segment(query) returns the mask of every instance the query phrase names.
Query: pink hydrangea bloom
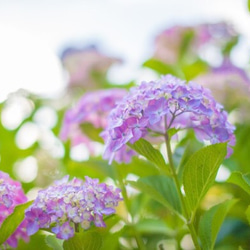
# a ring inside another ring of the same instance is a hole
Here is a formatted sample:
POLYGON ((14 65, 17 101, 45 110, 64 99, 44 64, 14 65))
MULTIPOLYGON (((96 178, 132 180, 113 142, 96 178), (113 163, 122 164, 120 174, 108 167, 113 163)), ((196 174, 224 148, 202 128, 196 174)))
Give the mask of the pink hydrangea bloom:
MULTIPOLYGON (((4 173, 5 172, 0 171, 0 227, 3 222, 13 211, 16 206, 23 203, 27 202, 27 198, 24 193, 23 191, 20 183, 11 179, 8 174, 4 173)), ((27 222, 25 219, 18 227, 14 233, 10 236, 4 244, 16 248, 18 244, 18 240, 21 238, 27 242, 29 238, 26 231, 27 222)))
MULTIPOLYGON (((195 132, 198 139, 202 141, 205 140, 214 143, 224 142, 228 141, 230 146, 235 144, 235 138, 233 132, 235 128, 228 121, 227 114, 223 109, 222 105, 216 102, 209 90, 199 85, 192 82, 187 83, 170 75, 167 75, 156 81, 147 82, 143 82, 137 87, 132 88, 128 94, 119 103, 111 112, 108 119, 109 123, 107 128, 102 134, 105 141, 105 149, 104 158, 111 160, 119 156, 118 161, 123 161, 124 157, 127 161, 131 158, 132 153, 126 149, 126 143, 133 143, 141 138, 147 138, 150 140, 151 135, 162 137, 167 130, 172 128, 181 129, 192 128, 195 132)), ((232 150, 229 146, 228 151, 228 156, 231 154, 232 150)))
POLYGON ((85 88, 89 90, 92 89, 96 89, 99 87, 96 81, 93 76, 95 74, 101 75, 103 77, 105 76, 108 70, 113 64, 122 62, 121 60, 116 58, 110 57, 101 53, 94 46, 90 46, 92 47, 76 49, 78 48, 69 48, 63 52, 62 58, 61 58, 63 65, 69 74, 69 86, 80 86, 85 88))
POLYGON ((232 26, 223 22, 212 24, 202 24, 195 26, 174 26, 170 28, 165 30, 158 35, 155 40, 155 51, 153 57, 168 64, 173 64, 177 63, 182 49, 183 44, 183 40, 186 36, 190 36, 191 40, 187 52, 187 56, 191 58, 198 56, 201 49, 205 46, 214 45, 222 49, 226 44, 237 36, 235 31, 232 26))

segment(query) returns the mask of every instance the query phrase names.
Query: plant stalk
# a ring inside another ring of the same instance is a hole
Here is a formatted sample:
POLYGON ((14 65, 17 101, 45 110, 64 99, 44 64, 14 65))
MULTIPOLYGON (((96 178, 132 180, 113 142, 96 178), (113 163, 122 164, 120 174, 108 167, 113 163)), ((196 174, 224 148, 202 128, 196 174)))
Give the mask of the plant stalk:
MULTIPOLYGON (((122 194, 124 201, 125 206, 128 214, 130 213, 130 210, 129 201, 126 188, 124 184, 122 174, 120 173, 119 166, 116 165, 115 167, 116 169, 116 173, 120 189, 121 189, 122 194)), ((133 229, 135 238, 137 245, 140 250, 146 250, 144 243, 139 232, 138 233, 134 227, 134 221, 132 216, 131 215, 132 219, 132 223, 129 223, 128 218, 126 223, 131 224, 131 225, 133 229)))
POLYGON ((201 249, 199 244, 198 241, 197 235, 192 221, 189 219, 189 215, 186 203, 183 195, 181 191, 181 186, 179 182, 177 174, 174 166, 173 159, 170 142, 169 137, 167 131, 166 132, 164 135, 166 146, 170 169, 172 173, 173 178, 177 188, 179 198, 180 198, 182 205, 184 213, 184 215, 187 220, 187 225, 190 231, 193 242, 197 250, 199 250, 201 249))

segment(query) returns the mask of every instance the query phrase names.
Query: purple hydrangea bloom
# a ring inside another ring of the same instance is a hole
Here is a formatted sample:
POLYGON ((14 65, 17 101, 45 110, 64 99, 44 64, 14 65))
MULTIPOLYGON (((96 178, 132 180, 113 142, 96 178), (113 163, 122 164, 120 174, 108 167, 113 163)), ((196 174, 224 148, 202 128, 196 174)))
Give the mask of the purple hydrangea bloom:
MULTIPOLYGON (((111 162, 114 157, 117 161, 117 154, 119 162, 125 158, 127 162, 133 154, 127 150, 126 143, 133 143, 139 139, 144 137, 150 140, 156 135, 163 137, 167 130, 171 128, 181 129, 192 128, 195 132, 198 139, 202 141, 205 140, 215 143, 224 142, 228 141, 230 146, 234 145, 235 138, 233 132, 235 128, 228 122, 227 115, 222 106, 214 100, 209 90, 199 85, 192 82, 187 83, 170 75, 167 75, 156 81, 146 82, 142 82, 140 86, 132 88, 128 94, 123 99, 111 112, 108 119, 109 123, 108 127, 102 134, 105 141, 105 149, 104 158, 109 159, 111 162)), ((228 155, 232 152, 229 148, 228 155)))
POLYGON ((25 217, 28 222, 27 227, 27 231, 29 235, 36 233, 41 228, 51 228, 51 231, 56 234, 57 238, 66 239, 73 237, 75 228, 74 224, 80 225, 84 229, 88 229, 91 225, 92 221, 97 227, 105 227, 105 224, 103 220, 103 216, 115 213, 115 208, 122 199, 120 195, 120 189, 107 185, 103 183, 99 183, 99 179, 92 179, 86 176, 84 183, 82 180, 75 178, 70 181, 68 181, 69 176, 65 176, 62 180, 56 182, 51 186, 46 189, 39 191, 38 195, 33 204, 25 211, 25 217))
MULTIPOLYGON (((4 173, 5 172, 0 171, 0 227, 3 222, 13 211, 16 206, 23 203, 27 202, 27 198, 24 193, 23 191, 20 183, 11 179, 8 174, 4 173)), ((29 239, 28 235, 26 231, 27 222, 25 219, 18 227, 14 233, 10 236, 4 244, 16 248, 18 243, 18 239, 20 239, 21 238, 27 242, 29 239)))
POLYGON ((249 118, 250 98, 250 79, 245 70, 236 66, 231 62, 229 58, 225 58, 222 64, 218 67, 210 69, 211 71, 196 78, 195 82, 196 81, 205 87, 208 87, 212 92, 215 99, 224 105, 227 110, 236 110, 238 118, 236 118, 238 123, 249 122, 249 118))
POLYGON ((91 153, 94 151, 94 146, 92 141, 80 128, 81 124, 88 123, 92 124, 94 128, 99 128, 104 129, 107 125, 107 117, 111 109, 115 107, 117 101, 123 98, 127 91, 123 89, 109 89, 105 90, 100 90, 86 93, 80 100, 76 106, 66 112, 62 129, 60 135, 61 139, 65 141, 65 140, 70 139, 73 146, 83 143, 87 145, 91 153))

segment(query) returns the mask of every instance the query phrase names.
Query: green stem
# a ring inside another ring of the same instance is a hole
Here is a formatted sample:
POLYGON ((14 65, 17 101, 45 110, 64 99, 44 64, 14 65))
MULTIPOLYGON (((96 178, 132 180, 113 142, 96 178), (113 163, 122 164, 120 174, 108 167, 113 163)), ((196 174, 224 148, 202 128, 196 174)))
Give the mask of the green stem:
MULTIPOLYGON (((129 214, 130 209, 129 202, 129 201, 126 188, 123 181, 123 177, 120 171, 119 166, 120 165, 115 164, 115 173, 117 178, 116 178, 118 181, 118 185, 121 190, 122 195, 126 209, 128 214, 129 214)), ((128 223, 128 218, 127 221, 128 223)))
POLYGON ((74 223, 75 231, 75 232, 79 232, 79 223, 74 223))
POLYGON ((140 234, 137 232, 135 228, 133 228, 134 230, 135 237, 137 245, 140 250, 146 250, 146 248, 140 234))
MULTIPOLYGON (((115 166, 116 170, 116 173, 120 189, 121 189, 122 194, 124 201, 125 206, 128 214, 130 213, 129 199, 128 198, 127 191, 124 184, 123 179, 123 178, 120 172, 119 167, 118 165, 115 166)), ((141 250, 146 250, 145 246, 141 237, 140 233, 135 230, 134 224, 135 224, 132 216, 131 215, 132 219, 132 226, 134 233, 135 239, 137 243, 138 248, 141 250)), ((130 224, 128 220, 127 218, 127 223, 130 224)))
POLYGON ((164 135, 165 140, 166 144, 167 153, 169 162, 169 164, 173 177, 175 183, 177 188, 179 198, 180 198, 184 212, 184 216, 186 217, 187 221, 187 225, 189 229, 195 246, 197 250, 199 250, 201 249, 199 244, 198 241, 197 235, 192 221, 189 219, 189 215, 186 203, 183 195, 181 191, 181 186, 179 182, 177 174, 174 166, 173 159, 170 142, 169 137, 167 131, 166 132, 164 135))

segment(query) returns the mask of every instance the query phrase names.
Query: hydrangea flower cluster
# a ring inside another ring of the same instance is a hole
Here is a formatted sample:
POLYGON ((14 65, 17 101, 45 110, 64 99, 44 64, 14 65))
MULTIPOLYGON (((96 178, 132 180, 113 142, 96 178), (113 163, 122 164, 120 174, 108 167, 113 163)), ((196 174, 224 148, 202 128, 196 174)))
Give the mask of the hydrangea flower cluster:
POLYGON ((118 205, 118 202, 122 200, 120 193, 120 189, 107 185, 104 183, 99 183, 99 179, 92 179, 89 177, 85 177, 86 181, 84 183, 82 180, 75 178, 70 181, 68 181, 69 176, 65 176, 62 180, 55 182, 55 184, 43 190, 39 191, 38 195, 33 204, 25 211, 25 217, 28 221, 27 230, 28 234, 31 235, 37 232, 41 228, 51 228, 51 231, 56 234, 57 238, 66 239, 73 237, 75 230, 79 225, 84 229, 88 229, 91 225, 92 221, 97 227, 105 227, 105 224, 103 220, 103 215, 110 215, 116 212, 114 207, 118 205))
MULTIPOLYGON (((196 135, 199 140, 206 140, 213 144, 216 143, 229 141, 229 145, 234 145, 235 139, 233 132, 235 128, 227 121, 227 114, 223 109, 222 105, 216 102, 212 96, 209 90, 197 84, 190 82, 187 84, 183 81, 170 75, 167 75, 156 81, 146 82, 142 82, 140 86, 132 88, 128 94, 123 99, 111 112, 109 116, 109 124, 107 128, 103 133, 103 137, 105 141, 105 149, 104 158, 108 159, 112 161, 116 154, 126 154, 126 143, 133 143, 141 138, 153 135, 163 135, 171 128, 181 129, 190 128, 194 129, 196 135)), ((228 155, 232 153, 232 148, 228 148, 228 155)), ((126 156, 128 161, 131 154, 126 156)))
MULTIPOLYGON (((24 193, 23 191, 20 183, 11 179, 8 174, 4 173, 5 172, 0 171, 0 227, 3 222, 13 211, 16 206, 23 203, 27 202, 27 198, 24 193)), ((26 230, 27 222, 25 219, 18 227, 14 233, 10 236, 4 244, 7 244, 12 247, 15 248, 17 247, 18 241, 21 238, 27 242, 29 239, 29 235, 28 237, 26 230)))
POLYGON ((218 22, 220 23, 208 24, 202 24, 195 26, 174 26, 170 28, 165 30, 158 35, 155 40, 155 50, 154 57, 168 64, 175 64, 178 60, 182 49, 183 43, 186 37, 190 37, 190 42, 188 50, 188 56, 192 58, 192 56, 199 54, 199 50, 209 45, 224 48, 227 43, 231 41, 237 37, 237 33, 232 26, 224 22, 218 22))
POLYGON ((69 74, 69 87, 76 86, 80 86, 85 88, 89 90, 98 88, 98 84, 94 78, 94 74, 99 74, 97 75, 104 77, 111 65, 116 63, 120 63, 122 61, 116 58, 110 57, 101 53, 96 47, 92 45, 92 46, 81 48, 70 47, 64 50, 61 57, 62 63, 65 68, 69 74))
POLYGON ((83 132, 81 128, 81 124, 86 123, 92 124, 95 128, 99 128, 104 129, 107 125, 107 117, 111 109, 115 107, 117 101, 123 98, 127 91, 123 89, 109 89, 105 90, 100 90, 86 93, 80 100, 76 106, 66 112, 62 129, 60 135, 61 139, 65 141, 65 140, 70 139, 73 146, 83 143, 87 145, 91 153, 94 151, 94 146, 91 139, 86 135, 83 132))
POLYGON ((237 113, 239 116, 237 122, 250 121, 249 118, 248 110, 250 106, 250 78, 243 69, 233 65, 229 58, 225 58, 221 66, 211 69, 211 71, 205 74, 198 76, 196 79, 199 83, 206 87, 210 88, 216 100, 222 103, 228 110, 232 110, 237 109, 237 113))

